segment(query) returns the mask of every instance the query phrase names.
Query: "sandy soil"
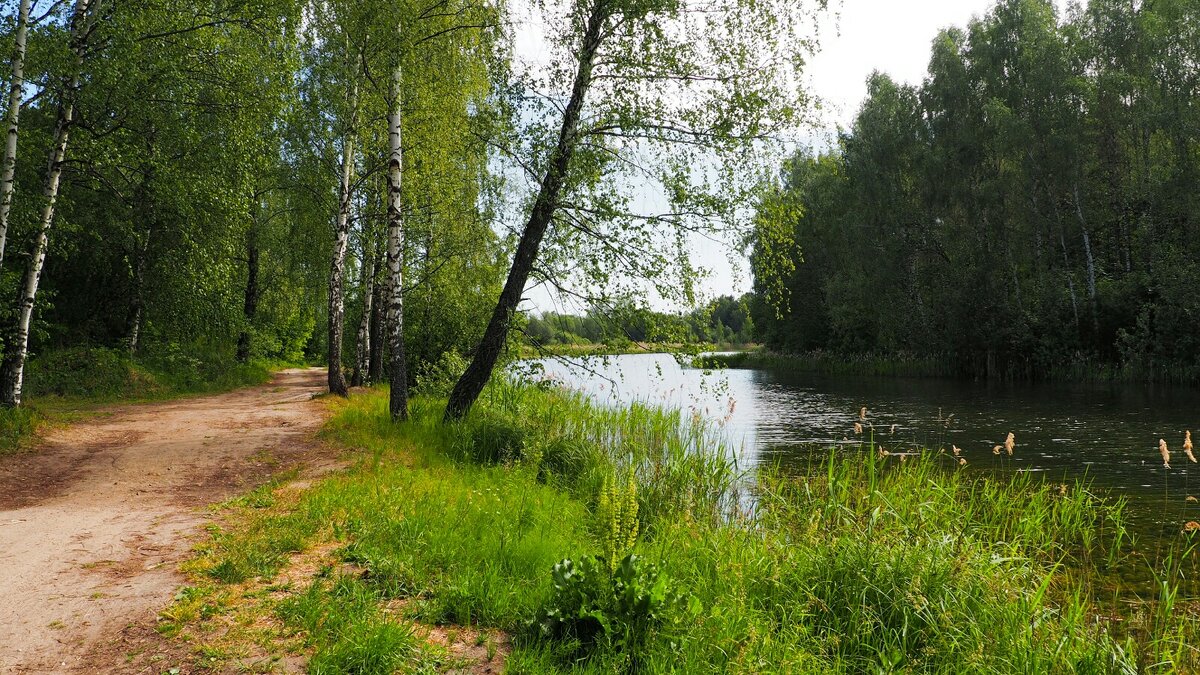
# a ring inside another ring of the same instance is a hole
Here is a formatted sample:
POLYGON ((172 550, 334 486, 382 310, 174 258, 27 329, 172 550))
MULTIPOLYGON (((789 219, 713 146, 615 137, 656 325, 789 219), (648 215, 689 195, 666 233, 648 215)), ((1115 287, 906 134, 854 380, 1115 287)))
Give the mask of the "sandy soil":
POLYGON ((96 418, 52 432, 38 450, 0 460, 0 673, 92 673, 143 672, 146 668, 126 659, 127 653, 155 644, 153 628, 156 613, 167 605, 183 582, 176 565, 186 557, 201 526, 211 517, 203 507, 250 489, 278 471, 301 463, 307 473, 318 473, 337 465, 331 454, 312 435, 323 420, 325 407, 311 398, 323 390, 323 370, 281 371, 270 385, 215 396, 112 408, 96 418))

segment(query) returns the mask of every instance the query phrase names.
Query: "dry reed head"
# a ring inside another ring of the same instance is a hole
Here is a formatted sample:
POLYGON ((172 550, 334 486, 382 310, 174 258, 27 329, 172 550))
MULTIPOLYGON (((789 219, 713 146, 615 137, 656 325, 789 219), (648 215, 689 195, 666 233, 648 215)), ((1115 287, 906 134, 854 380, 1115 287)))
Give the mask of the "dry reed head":
POLYGON ((1001 451, 1004 447, 1000 445, 995 445, 993 448, 993 454, 996 455, 1000 455, 1001 451))
POLYGON ((1010 432, 1007 436, 1004 446, 1008 456, 1012 456, 1015 445, 1015 439, 1014 434, 1010 432))
POLYGON ((878 455, 881 459, 886 457, 891 454, 882 446, 878 446, 878 455))
POLYGON ((1169 469, 1170 454, 1165 439, 1159 439, 1159 450, 1163 460, 1163 466, 1169 469))
POLYGON ((1185 439, 1183 445, 1184 451, 1189 460, 1193 463, 1198 463, 1193 453, 1193 448, 1190 430, 1185 431, 1185 439))
POLYGON ((861 422, 862 421, 866 421, 867 413, 867 409, 865 406, 860 409, 859 417, 861 422))
POLYGON ((861 424, 862 423, 856 422, 854 425, 854 432, 861 435, 863 432, 863 428, 861 424))
POLYGON ((1190 495, 1186 497, 1185 502, 1200 502, 1195 496, 1190 495))
POLYGON ((967 460, 965 458, 959 457, 958 460, 959 465, 962 466, 967 464, 967 460))
POLYGON ((895 432, 897 428, 897 424, 892 424, 890 428, 889 435, 894 435, 895 432))
POLYGON ((959 457, 961 454, 962 450, 955 445, 952 445, 952 452, 955 457, 959 457))

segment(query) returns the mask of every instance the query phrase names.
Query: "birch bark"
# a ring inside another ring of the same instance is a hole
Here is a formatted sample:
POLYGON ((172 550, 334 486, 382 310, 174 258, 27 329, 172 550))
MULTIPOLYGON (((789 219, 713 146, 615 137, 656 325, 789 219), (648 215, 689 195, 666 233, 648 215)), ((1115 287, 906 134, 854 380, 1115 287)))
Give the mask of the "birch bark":
POLYGON ((357 338, 355 364, 351 382, 353 386, 363 386, 367 381, 371 345, 370 324, 374 291, 374 283, 375 273, 374 268, 375 252, 374 237, 368 232, 363 231, 363 251, 362 256, 360 284, 362 291, 362 313, 357 332, 357 338))
POLYGON ((358 91, 355 83, 348 93, 349 123, 344 133, 342 147, 342 162, 339 192, 339 206, 335 224, 334 241, 331 263, 328 294, 328 386, 331 393, 342 396, 348 396, 348 389, 342 366, 344 310, 344 267, 349 233, 354 157, 356 116, 358 91))
POLYGON ((393 422, 408 419, 407 367, 403 329, 403 274, 404 230, 401 187, 403 163, 402 135, 402 67, 398 63, 394 70, 390 94, 390 108, 388 118, 389 158, 387 179, 388 195, 387 213, 388 229, 388 301, 387 322, 390 368, 390 390, 389 409, 393 422))
POLYGON ((24 84, 24 77, 23 73, 31 0, 20 0, 11 67, 11 77, 6 118, 6 138, 2 169, 0 169, 0 265, 3 264, 8 228, 8 221, 14 193, 19 121, 24 84))

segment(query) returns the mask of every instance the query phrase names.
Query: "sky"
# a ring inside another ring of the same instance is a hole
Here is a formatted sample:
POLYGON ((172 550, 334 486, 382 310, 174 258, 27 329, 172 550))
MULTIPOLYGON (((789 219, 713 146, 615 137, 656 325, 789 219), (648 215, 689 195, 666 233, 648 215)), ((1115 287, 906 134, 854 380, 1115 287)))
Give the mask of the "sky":
MULTIPOLYGON (((953 26, 966 26, 972 17, 982 15, 994 4, 994 0, 830 0, 830 8, 820 27, 821 50, 806 66, 808 90, 822 101, 815 127, 804 133, 814 147, 829 146, 839 127, 849 128, 865 96, 867 78, 875 70, 888 74, 898 82, 919 84, 925 76, 932 41, 941 29, 953 26)), ((695 242, 693 246, 697 263, 709 269, 712 275, 703 283, 707 297, 725 294, 739 295, 749 290, 751 282, 745 261, 731 261, 728 251, 719 246, 695 242)), ((544 292, 534 289, 528 296, 539 309, 579 309, 561 307, 544 292)), ((526 51, 526 58, 536 59, 534 41, 526 41, 526 50, 518 39, 518 52, 526 51)))

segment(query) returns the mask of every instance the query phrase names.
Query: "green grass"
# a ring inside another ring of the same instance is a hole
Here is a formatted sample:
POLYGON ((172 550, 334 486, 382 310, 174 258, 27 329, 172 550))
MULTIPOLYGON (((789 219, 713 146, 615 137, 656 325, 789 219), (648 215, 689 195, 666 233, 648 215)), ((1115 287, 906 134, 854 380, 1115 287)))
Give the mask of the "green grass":
POLYGON ((403 672, 444 668, 448 657, 423 639, 425 625, 456 625, 502 630, 513 636, 508 672, 812 672, 1055 673, 1167 672, 1195 667, 1170 568, 1161 574, 1161 601, 1123 609, 1123 622, 1113 624, 1110 580, 1126 554, 1122 504, 1106 502, 1081 485, 1046 485, 1031 478, 997 479, 963 470, 951 456, 878 457, 872 448, 813 449, 807 465, 741 476, 703 425, 678 413, 637 406, 626 410, 597 408, 575 394, 546 386, 497 381, 463 423, 441 424, 442 400, 432 386, 413 402, 413 421, 395 426, 386 417, 386 392, 377 391, 340 402, 324 433, 330 441, 361 452, 354 468, 303 490, 271 485, 238 501, 191 567, 197 589, 165 614, 164 628, 216 653, 250 641, 265 649, 308 653, 310 672, 403 672), (567 557, 585 578, 556 582, 550 569, 567 557), (303 555, 323 560, 302 582, 290 576, 303 555), (636 525, 616 514, 612 502, 636 499, 636 525), (631 572, 607 576, 626 552, 637 556, 631 572), (231 624, 274 626, 258 633, 214 629, 231 624), (635 487, 613 488, 630 475, 635 487), (637 534, 628 547, 620 532, 637 534))

